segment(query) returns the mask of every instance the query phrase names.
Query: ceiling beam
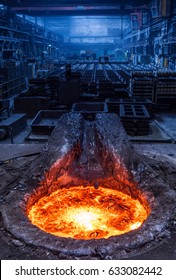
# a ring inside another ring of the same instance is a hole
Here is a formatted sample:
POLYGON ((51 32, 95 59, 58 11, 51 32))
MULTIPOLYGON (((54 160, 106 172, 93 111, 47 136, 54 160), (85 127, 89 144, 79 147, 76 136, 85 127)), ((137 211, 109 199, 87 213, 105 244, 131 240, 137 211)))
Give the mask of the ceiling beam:
MULTIPOLYGON (((38 6, 66 6, 73 5, 73 1, 71 0, 49 0, 51 1, 45 0, 1 0, 2 4, 13 7, 38 6)), ((111 4, 124 6, 129 5, 134 7, 146 4, 150 5, 151 0, 122 0, 124 1, 118 0, 74 0, 74 5, 86 5, 84 6, 91 5, 113 5, 111 4)))
POLYGON ((149 9, 151 0, 150 1, 142 0, 123 0, 123 2, 119 0, 74 0, 74 4, 71 0, 27 0, 4 0, 3 3, 10 7, 10 9, 16 13, 29 15, 34 16, 58 16, 89 15, 119 15, 123 14, 124 15, 128 15, 133 12, 137 9, 149 9))
MULTIPOLYGON (((78 6, 74 5, 70 5, 68 6, 30 6, 26 7, 20 6, 22 7, 11 7, 11 10, 15 12, 16 13, 26 14, 34 16, 58 16, 81 15, 119 15, 124 14, 122 15, 127 15, 133 12, 134 12, 134 7, 130 6, 123 6, 123 9, 121 5, 87 5, 80 5, 78 6)), ((146 9, 146 6, 141 7, 146 9)))

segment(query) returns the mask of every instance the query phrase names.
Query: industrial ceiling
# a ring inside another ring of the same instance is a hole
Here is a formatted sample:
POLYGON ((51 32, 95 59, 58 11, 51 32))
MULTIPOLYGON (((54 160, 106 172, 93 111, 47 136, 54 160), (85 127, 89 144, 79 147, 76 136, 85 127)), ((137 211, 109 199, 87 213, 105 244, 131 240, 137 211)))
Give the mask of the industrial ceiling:
POLYGON ((110 1, 104 0, 73 0, 75 1, 67 0, 50 0, 52 1, 44 0, 14 0, 16 1, 8 0, 0 1, 0 3, 8 6, 17 13, 21 13, 26 14, 33 16, 40 16, 73 15, 110 15, 129 14, 136 10, 141 9, 148 9, 151 1, 143 0, 132 0, 134 1, 126 0, 121 1, 119 0, 108 0, 110 1))

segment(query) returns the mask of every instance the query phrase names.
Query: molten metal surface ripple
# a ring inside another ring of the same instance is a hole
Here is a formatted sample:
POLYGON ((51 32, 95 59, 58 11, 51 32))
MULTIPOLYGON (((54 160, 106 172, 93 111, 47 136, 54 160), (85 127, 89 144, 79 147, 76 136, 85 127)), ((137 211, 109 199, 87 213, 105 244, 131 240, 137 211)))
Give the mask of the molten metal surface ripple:
POLYGON ((96 189, 92 186, 85 187, 81 186, 61 189, 39 199, 28 211, 28 216, 32 223, 46 232, 61 237, 69 237, 77 239, 97 239, 120 235, 140 227, 147 218, 148 212, 137 198, 135 199, 117 190, 100 187, 96 189))

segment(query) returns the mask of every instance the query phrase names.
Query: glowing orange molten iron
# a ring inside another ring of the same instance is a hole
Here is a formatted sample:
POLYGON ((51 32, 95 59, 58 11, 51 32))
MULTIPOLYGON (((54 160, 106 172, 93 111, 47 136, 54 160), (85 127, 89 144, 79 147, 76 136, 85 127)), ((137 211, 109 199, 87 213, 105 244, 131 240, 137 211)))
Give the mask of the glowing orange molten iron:
POLYGON ((79 186, 68 188, 60 189, 47 196, 45 196, 40 199, 29 209, 28 216, 32 223, 46 232, 61 237, 69 237, 77 239, 92 239, 107 238, 111 236, 116 236, 130 231, 139 228, 146 219, 148 215, 147 211, 140 202, 139 200, 131 198, 131 197, 121 192, 115 190, 100 187, 96 189, 92 186, 87 187, 79 186))

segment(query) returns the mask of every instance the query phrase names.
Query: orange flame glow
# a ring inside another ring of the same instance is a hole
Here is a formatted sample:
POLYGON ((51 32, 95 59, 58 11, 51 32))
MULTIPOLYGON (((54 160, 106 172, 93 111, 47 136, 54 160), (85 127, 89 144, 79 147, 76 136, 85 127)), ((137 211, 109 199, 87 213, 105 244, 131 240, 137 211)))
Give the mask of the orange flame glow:
POLYGON ((148 215, 147 211, 139 200, 131 198, 130 196, 116 190, 100 187, 96 189, 92 186, 85 187, 81 186, 77 186, 75 187, 60 189, 47 196, 45 196, 38 200, 28 211, 28 216, 32 223, 46 232, 61 237, 69 237, 77 239, 94 239, 106 238, 113 236, 120 235, 135 229, 139 228, 146 219, 148 215))

